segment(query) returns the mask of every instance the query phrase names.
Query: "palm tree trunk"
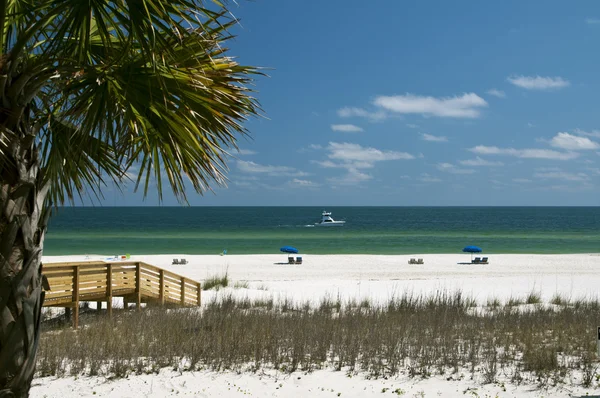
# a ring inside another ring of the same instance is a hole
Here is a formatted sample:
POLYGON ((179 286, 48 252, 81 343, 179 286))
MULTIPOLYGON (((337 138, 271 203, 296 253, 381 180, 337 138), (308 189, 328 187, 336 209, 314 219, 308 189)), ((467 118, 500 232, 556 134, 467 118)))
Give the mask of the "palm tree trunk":
POLYGON ((35 142, 33 134, 22 135, 8 145, 8 150, 1 153, 3 162, 0 166, 0 397, 27 397, 35 369, 36 355, 40 331, 41 310, 44 298, 42 287, 41 265, 43 242, 50 210, 46 200, 47 190, 40 168, 40 157, 35 142))

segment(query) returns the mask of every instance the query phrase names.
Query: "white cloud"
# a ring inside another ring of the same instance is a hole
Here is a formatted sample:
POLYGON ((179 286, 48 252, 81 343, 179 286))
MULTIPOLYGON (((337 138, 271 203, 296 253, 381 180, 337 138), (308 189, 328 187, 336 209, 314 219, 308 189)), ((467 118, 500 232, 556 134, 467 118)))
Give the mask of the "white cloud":
POLYGON ((552 77, 530 76, 524 76, 511 76, 506 79, 513 85, 526 89, 531 90, 545 90, 558 89, 566 87, 570 85, 569 81, 564 79, 561 77, 552 77))
POLYGON ((372 179, 371 175, 364 173, 359 170, 373 168, 376 162, 396 160, 405 160, 414 159, 413 155, 404 152, 390 151, 382 151, 378 149, 370 147, 363 147, 357 144, 330 142, 327 148, 328 152, 328 159, 321 161, 313 160, 312 162, 324 168, 337 168, 346 169, 347 173, 343 176, 329 179, 330 182, 340 185, 348 185, 355 184, 372 179))
POLYGON ((540 172, 557 171, 561 171, 561 168, 557 167, 537 167, 536 166, 535 171, 540 172))
POLYGON ((324 168, 344 168, 344 166, 342 164, 333 162, 329 160, 322 161, 312 160, 310 162, 318 165, 324 168))
POLYGON ((241 148, 238 152, 239 155, 253 155, 257 154, 257 152, 252 150, 242 149, 241 148))
POLYGON ((516 183, 531 183, 532 181, 532 180, 525 178, 514 178, 512 181, 516 183))
POLYGON ((453 174, 473 174, 475 171, 471 169, 463 169, 449 163, 441 163, 437 165, 438 170, 442 171, 443 172, 447 172, 453 174))
POLYGON ((493 89, 488 90, 486 93, 493 96, 500 98, 506 98, 506 95, 504 91, 493 88, 493 89))
POLYGON ((443 136, 436 136, 425 133, 421 133, 422 139, 426 141, 437 142, 446 142, 448 141, 447 137, 443 136))
POLYGON ((484 166, 488 166, 492 167, 497 166, 501 166, 505 165, 501 162, 497 162, 489 161, 483 159, 478 156, 474 159, 464 160, 459 161, 459 163, 465 166, 472 166, 477 167, 484 166))
POLYGON ((364 131, 361 127, 351 124, 335 124, 330 126, 333 131, 344 132, 360 132, 364 131))
POLYGON ((486 101, 474 93, 466 93, 461 96, 447 97, 438 98, 429 96, 420 96, 411 94, 392 96, 379 96, 374 100, 374 104, 389 111, 404 114, 421 114, 425 116, 450 117, 457 118, 476 118, 480 116, 480 108, 488 106, 486 101))
POLYGON ((241 172, 251 174, 266 174, 270 176, 280 176, 299 177, 309 175, 306 173, 290 167, 282 166, 261 165, 251 161, 246 161, 238 160, 237 163, 238 168, 241 172))
POLYGON ((337 163, 330 160, 319 161, 317 160, 311 160, 311 162, 320 166, 324 168, 339 168, 350 169, 348 168, 360 169, 373 168, 375 163, 362 161, 351 162, 337 163))
POLYGON ((360 162, 371 163, 381 161, 414 159, 414 156, 406 152, 386 151, 382 151, 378 149, 370 147, 362 147, 361 145, 350 143, 344 143, 330 142, 327 149, 330 151, 328 158, 348 162, 360 162))
POLYGON ((376 122, 384 120, 387 116, 384 112, 380 111, 374 112, 370 112, 362 108, 352 107, 344 107, 337 111, 339 117, 345 118, 354 117, 368 118, 371 121, 376 122))
POLYGON ((505 148, 501 148, 493 146, 480 146, 482 145, 468 149, 472 152, 484 155, 503 155, 512 156, 520 158, 545 159, 558 160, 568 160, 573 159, 579 156, 577 152, 561 152, 553 150, 541 149, 525 149, 505 148))
POLYGON ((589 177, 584 173, 577 173, 577 174, 561 171, 551 171, 553 172, 535 173, 533 177, 548 179, 556 179, 570 181, 580 182, 589 180, 589 177))
POLYGON ((594 173, 594 174, 599 175, 600 175, 600 168, 596 168, 588 167, 587 169, 594 173))
POLYGON ((419 125, 415 124, 406 124, 406 126, 412 129, 420 128, 419 127, 419 125))
POLYGON ((303 180, 295 178, 290 182, 290 185, 298 187, 306 188, 310 188, 319 187, 321 184, 308 180, 303 180))
POLYGON ((247 181, 233 181, 233 184, 240 187, 251 187, 255 184, 253 184, 247 181))
POLYGON ((426 173, 422 173, 418 180, 422 182, 427 182, 434 183, 441 182, 442 180, 436 177, 434 177, 426 173))
POLYGON ((316 151, 324 149, 323 148, 323 146, 316 144, 309 144, 308 147, 302 147, 297 150, 298 153, 303 153, 316 151))
POLYGON ((591 132, 587 132, 579 129, 575 129, 574 133, 581 135, 593 137, 598 138, 600 138, 600 131, 598 130, 592 130, 591 132))
POLYGON ((362 182, 367 181, 373 178, 371 175, 361 172, 354 168, 349 168, 347 173, 341 177, 329 178, 328 179, 329 182, 335 185, 356 185, 362 182))
POLYGON ((600 24, 600 19, 598 18, 586 18, 586 23, 592 25, 600 24))
POLYGON ((559 132, 549 143, 554 147, 567 150, 592 150, 600 148, 600 145, 586 137, 577 136, 564 132, 559 132))

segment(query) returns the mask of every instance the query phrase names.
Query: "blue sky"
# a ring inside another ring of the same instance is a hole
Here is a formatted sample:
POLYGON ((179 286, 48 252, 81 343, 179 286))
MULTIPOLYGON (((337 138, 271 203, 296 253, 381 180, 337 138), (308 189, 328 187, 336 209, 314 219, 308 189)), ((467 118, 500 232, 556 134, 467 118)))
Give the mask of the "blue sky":
MULTIPOLYGON (((231 46, 240 63, 269 67, 269 77, 256 80, 256 95, 264 109, 264 116, 246 123, 253 139, 240 139, 240 151, 229 158, 228 186, 202 196, 189 192, 190 205, 304 205, 327 206, 360 205, 600 205, 600 51, 600 5, 593 1, 505 1, 501 2, 391 1, 372 2, 348 0, 307 1, 257 0, 253 2, 241 1, 231 9, 241 21, 231 46)), ((127 187, 123 196, 108 188, 104 205, 157 205, 155 193, 144 200, 127 187)), ((178 204, 170 193, 164 197, 164 205, 178 204)))

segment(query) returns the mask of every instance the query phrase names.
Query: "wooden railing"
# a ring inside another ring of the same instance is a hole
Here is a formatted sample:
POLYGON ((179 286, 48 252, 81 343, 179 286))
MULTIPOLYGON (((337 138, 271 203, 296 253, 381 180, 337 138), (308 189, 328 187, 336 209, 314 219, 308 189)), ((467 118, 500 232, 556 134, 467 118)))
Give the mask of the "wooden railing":
POLYGON ((201 284, 195 281, 157 267, 141 262, 120 262, 43 263, 42 272, 47 278, 50 289, 46 291, 45 296, 44 306, 74 308, 73 324, 77 329, 79 320, 79 302, 96 301, 99 309, 105 301, 109 315, 112 315, 112 297, 123 297, 125 308, 130 303, 135 303, 137 308, 141 309, 141 303, 173 304, 183 306, 201 306, 201 284))

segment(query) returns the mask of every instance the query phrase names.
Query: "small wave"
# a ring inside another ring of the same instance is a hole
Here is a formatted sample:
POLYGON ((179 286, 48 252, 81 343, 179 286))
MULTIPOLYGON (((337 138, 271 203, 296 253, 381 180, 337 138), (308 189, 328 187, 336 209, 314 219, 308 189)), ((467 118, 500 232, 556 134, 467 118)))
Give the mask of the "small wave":
POLYGON ((307 225, 302 226, 304 227, 315 227, 315 225, 309 225, 311 224, 307 225))

